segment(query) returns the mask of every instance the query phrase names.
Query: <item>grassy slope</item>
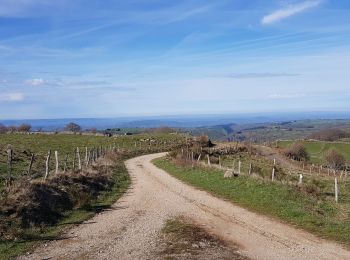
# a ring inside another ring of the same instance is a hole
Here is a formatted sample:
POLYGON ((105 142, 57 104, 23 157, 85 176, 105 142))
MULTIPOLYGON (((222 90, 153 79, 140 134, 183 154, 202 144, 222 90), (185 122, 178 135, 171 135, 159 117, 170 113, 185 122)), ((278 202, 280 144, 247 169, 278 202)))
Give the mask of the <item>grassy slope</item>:
POLYGON ((253 178, 242 176, 238 178, 224 179, 222 171, 218 170, 203 168, 194 168, 176 165, 172 162, 166 159, 160 159, 155 161, 156 165, 165 170, 175 177, 189 184, 209 192, 216 196, 223 198, 259 213, 278 218, 289 223, 305 229, 321 236, 332 239, 350 246, 350 217, 349 213, 344 215, 342 209, 343 205, 321 200, 298 191, 295 189, 277 182, 273 183, 253 178))
POLYGON ((0 259, 9 259, 29 251, 41 242, 47 241, 56 238, 61 233, 69 228, 73 225, 79 224, 93 216, 97 213, 109 207, 118 199, 122 196, 129 186, 130 182, 130 179, 124 164, 123 160, 120 160, 115 167, 114 176, 116 182, 112 190, 103 193, 87 207, 79 209, 68 211, 64 213, 64 217, 57 225, 41 228, 33 228, 26 231, 28 239, 15 241, 0 241, 0 259))
MULTIPOLYGON (((304 145, 311 156, 311 162, 314 163, 324 163, 323 157, 328 150, 333 147, 343 154, 348 162, 350 162, 350 143, 325 142, 317 141, 301 141, 304 145)), ((290 145, 294 143, 293 141, 279 141, 278 143, 279 147, 285 148, 290 146, 290 145)))

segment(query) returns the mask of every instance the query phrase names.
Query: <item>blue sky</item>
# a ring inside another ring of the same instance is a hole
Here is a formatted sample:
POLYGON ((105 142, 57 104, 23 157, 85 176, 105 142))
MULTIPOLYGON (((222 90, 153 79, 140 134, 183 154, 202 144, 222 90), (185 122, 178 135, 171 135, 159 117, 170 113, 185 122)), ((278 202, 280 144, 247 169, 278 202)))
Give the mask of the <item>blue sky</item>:
POLYGON ((0 0, 0 119, 21 118, 109 117, 135 115, 196 114, 217 113, 319 111, 350 111, 350 88, 349 84, 350 52, 350 0, 258 0, 233 0, 207 1, 201 0, 130 0, 126 1, 74 0, 0 0))

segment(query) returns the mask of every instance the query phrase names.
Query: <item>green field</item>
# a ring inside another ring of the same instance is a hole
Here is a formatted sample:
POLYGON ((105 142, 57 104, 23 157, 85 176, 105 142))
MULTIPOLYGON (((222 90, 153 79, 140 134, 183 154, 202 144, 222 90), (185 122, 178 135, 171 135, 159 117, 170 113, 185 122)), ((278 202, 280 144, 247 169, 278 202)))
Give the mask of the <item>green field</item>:
POLYGON ((286 185, 281 182, 277 181, 273 183, 268 180, 243 176, 227 179, 223 177, 223 171, 211 168, 195 167, 185 166, 176 164, 169 159, 162 158, 155 161, 156 165, 165 170, 175 177, 189 184, 209 192, 218 197, 231 201, 251 210, 280 219, 289 223, 305 229, 321 236, 338 241, 350 246, 350 181, 341 181, 340 188, 341 199, 337 205, 333 199, 334 193, 332 181, 322 180, 309 180, 310 184, 301 189, 295 186, 286 185), (310 189, 316 186, 321 190, 315 193, 310 189))
POLYGON ((12 145, 14 154, 13 159, 13 177, 21 176, 26 173, 29 165, 32 153, 36 154, 33 166, 33 174, 43 174, 45 170, 45 159, 49 149, 52 152, 51 169, 54 169, 54 151, 58 151, 61 170, 65 156, 68 155, 68 168, 72 167, 75 149, 79 147, 82 160, 85 158, 85 147, 91 149, 94 147, 102 147, 113 146, 121 148, 119 149, 136 150, 142 149, 144 150, 155 151, 158 149, 163 149, 175 143, 180 143, 184 141, 184 135, 154 134, 144 134, 128 136, 108 137, 88 135, 52 134, 2 134, 0 137, 0 188, 3 179, 7 176, 7 149, 8 145, 12 145), (140 140, 151 139, 154 141, 150 147, 149 142, 145 141, 141 143, 140 140))
MULTIPOLYGON (((321 163, 325 163, 324 160, 324 156, 327 152, 329 149, 334 148, 338 150, 339 152, 343 154, 346 159, 347 162, 350 163, 350 143, 344 142, 335 142, 313 141, 300 141, 305 147, 307 151, 310 155, 310 159, 312 163, 321 164, 321 163)), ((291 146, 295 141, 278 141, 278 147, 283 148, 287 148, 291 146)))

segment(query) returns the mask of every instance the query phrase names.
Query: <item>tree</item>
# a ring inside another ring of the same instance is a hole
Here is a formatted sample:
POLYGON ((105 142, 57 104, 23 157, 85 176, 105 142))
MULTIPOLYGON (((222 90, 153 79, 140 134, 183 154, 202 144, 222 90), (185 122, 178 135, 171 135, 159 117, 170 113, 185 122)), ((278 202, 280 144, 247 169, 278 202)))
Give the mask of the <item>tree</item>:
POLYGON ((7 133, 8 129, 5 125, 1 124, 0 125, 0 134, 4 134, 7 133))
POLYGON ((72 122, 68 124, 67 124, 65 128, 66 131, 70 131, 76 133, 81 131, 81 126, 79 126, 79 125, 72 122))
POLYGON ((337 170, 343 169, 346 161, 344 156, 334 148, 332 148, 326 153, 325 157, 325 161, 326 160, 330 168, 337 170))
POLYGON ((22 124, 16 129, 20 132, 29 132, 31 128, 31 125, 27 124, 22 124))
POLYGON ((286 156, 294 160, 301 161, 307 161, 311 158, 310 157, 306 149, 303 144, 299 143, 294 143, 293 145, 284 152, 285 156, 286 156))

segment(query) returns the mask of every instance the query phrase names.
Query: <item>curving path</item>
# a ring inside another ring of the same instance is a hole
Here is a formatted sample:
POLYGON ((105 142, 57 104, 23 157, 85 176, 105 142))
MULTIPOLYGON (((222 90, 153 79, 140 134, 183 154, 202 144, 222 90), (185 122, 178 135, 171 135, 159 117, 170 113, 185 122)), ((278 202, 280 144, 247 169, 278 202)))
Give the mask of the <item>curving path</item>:
POLYGON ((115 204, 111 210, 101 213, 85 223, 72 229, 59 240, 53 241, 39 248, 32 254, 20 257, 21 259, 157 259, 158 233, 166 220, 174 216, 182 215, 188 217, 208 230, 229 242, 239 245, 241 254, 254 259, 350 259, 350 252, 335 243, 324 240, 290 226, 254 213, 214 197, 207 193, 186 185, 154 166, 151 161, 166 154, 153 154, 130 159, 126 164, 133 181, 130 191, 126 194, 115 204))

